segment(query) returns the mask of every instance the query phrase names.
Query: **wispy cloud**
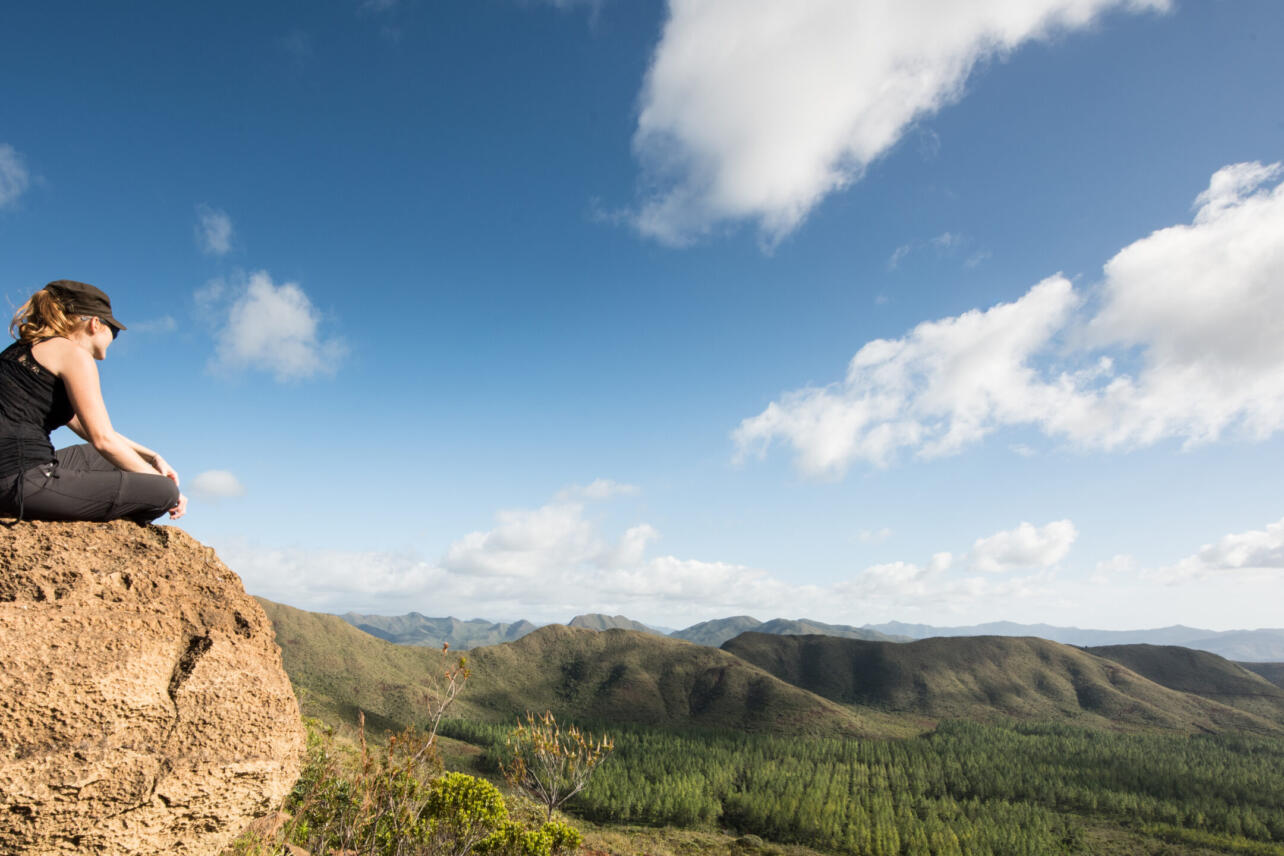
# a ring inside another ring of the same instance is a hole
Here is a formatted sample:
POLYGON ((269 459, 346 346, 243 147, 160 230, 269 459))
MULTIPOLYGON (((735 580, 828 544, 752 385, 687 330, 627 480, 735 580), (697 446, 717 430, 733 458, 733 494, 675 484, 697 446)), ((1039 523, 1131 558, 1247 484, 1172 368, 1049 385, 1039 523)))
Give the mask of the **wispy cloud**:
POLYGON ((972 69, 987 59, 1002 57, 1028 41, 1087 27, 1109 10, 1166 10, 1169 0, 1036 0, 963 3, 947 0, 900 3, 889 0, 710 0, 670 0, 668 17, 642 90, 634 147, 652 193, 644 199, 635 221, 642 234, 679 246, 730 223, 753 222, 768 245, 791 233, 825 196, 858 180, 869 165, 896 144, 913 124, 961 98, 972 69))
POLYGON ((279 381, 291 381, 335 373, 348 348, 340 338, 323 336, 321 330, 322 317, 300 285, 292 282, 276 284, 265 270, 251 275, 243 285, 231 286, 220 280, 213 281, 196 292, 197 305, 203 312, 217 316, 216 351, 211 367, 220 371, 252 370, 271 374, 279 381))
POLYGON ((23 158, 10 144, 0 144, 0 209, 14 204, 30 185, 31 179, 23 158))
POLYGON ((893 532, 890 528, 885 527, 876 530, 866 529, 861 529, 858 533, 858 539, 864 543, 880 543, 886 540, 892 536, 893 532))
POLYGON ((1197 201, 1193 222, 1162 229, 1125 247, 1104 266, 1104 277, 1090 302, 1060 273, 1045 280, 1014 301, 918 325, 902 338, 870 341, 853 356, 842 382, 788 391, 759 414, 744 420, 733 434, 739 458, 762 452, 776 440, 793 447, 800 470, 815 476, 839 477, 857 460, 885 467, 905 450, 926 457, 954 453, 1005 426, 1030 426, 1082 448, 1112 450, 1144 446, 1175 437, 1188 446, 1216 440, 1228 432, 1259 440, 1284 428, 1284 263, 1284 183, 1268 186, 1284 169, 1255 163, 1231 165, 1217 172, 1197 201), (1117 367, 1136 364, 1131 374, 1117 367))
POLYGON ((226 212, 202 203, 196 206, 197 221, 195 232, 198 243, 204 253, 212 255, 226 255, 232 248, 233 225, 230 217, 226 212))
POLYGON ((245 487, 233 473, 225 470, 210 470, 199 473, 187 486, 192 494, 201 498, 214 500, 240 497, 246 493, 245 487))
POLYGON ((578 499, 597 500, 602 500, 618 496, 639 494, 640 490, 636 485, 620 483, 609 479, 599 478, 587 485, 575 485, 565 488, 557 494, 560 500, 574 500, 578 499))
MULTIPOLYGON (((916 252, 927 251, 939 257, 954 257, 965 247, 971 243, 971 238, 959 232, 946 231, 929 239, 916 239, 897 247, 890 256, 886 264, 887 271, 897 270, 906 258, 916 252)), ((964 262, 964 266, 970 268, 977 266, 989 256, 988 251, 974 251, 964 262)))

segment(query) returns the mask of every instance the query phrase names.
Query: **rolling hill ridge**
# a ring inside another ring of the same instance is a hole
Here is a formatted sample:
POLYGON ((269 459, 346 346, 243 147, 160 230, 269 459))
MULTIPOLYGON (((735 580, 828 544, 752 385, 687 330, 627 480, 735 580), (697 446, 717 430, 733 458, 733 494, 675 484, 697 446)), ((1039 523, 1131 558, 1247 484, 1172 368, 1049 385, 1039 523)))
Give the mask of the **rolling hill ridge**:
MULTIPOLYGON (((1064 721, 1091 727, 1171 730, 1185 732, 1248 731, 1262 733, 1284 733, 1284 719, 1260 715, 1258 706, 1244 710, 1210 698, 1164 687, 1118 663, 1069 646, 1030 637, 978 637, 936 638, 896 644, 818 636, 777 636, 747 632, 722 647, 786 681, 846 705, 941 719, 993 720, 999 718, 1064 721)), ((1222 679, 1220 671, 1210 684, 1222 679)))

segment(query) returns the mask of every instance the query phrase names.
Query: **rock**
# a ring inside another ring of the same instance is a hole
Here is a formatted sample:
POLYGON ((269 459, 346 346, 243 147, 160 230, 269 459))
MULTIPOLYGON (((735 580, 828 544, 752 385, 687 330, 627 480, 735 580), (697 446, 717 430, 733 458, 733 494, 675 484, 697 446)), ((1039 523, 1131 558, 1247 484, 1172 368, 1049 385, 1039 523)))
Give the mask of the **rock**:
POLYGON ((41 854, 216 854, 254 818, 274 812, 297 779, 305 741, 299 711, 266 615, 212 551, 178 529, 121 522, 28 522, 0 526, 0 852, 41 854))

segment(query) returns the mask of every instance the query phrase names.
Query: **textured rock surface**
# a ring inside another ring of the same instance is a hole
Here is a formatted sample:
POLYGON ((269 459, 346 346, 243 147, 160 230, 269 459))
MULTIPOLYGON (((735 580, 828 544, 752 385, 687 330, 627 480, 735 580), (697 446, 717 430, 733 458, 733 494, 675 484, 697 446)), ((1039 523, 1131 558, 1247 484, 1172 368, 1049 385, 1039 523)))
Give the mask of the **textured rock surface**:
POLYGON ((77 854, 216 854, 255 817, 273 811, 297 778, 304 743, 300 715, 267 618, 234 574, 207 548, 178 529, 123 523, 28 523, 0 527, 0 853, 77 854))

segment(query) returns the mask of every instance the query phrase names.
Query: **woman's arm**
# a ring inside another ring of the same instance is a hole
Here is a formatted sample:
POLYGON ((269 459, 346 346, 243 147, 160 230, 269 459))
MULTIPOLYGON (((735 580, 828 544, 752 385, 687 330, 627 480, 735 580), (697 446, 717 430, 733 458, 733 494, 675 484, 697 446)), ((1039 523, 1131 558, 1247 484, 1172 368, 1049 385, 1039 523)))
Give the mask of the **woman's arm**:
MULTIPOLYGON (((160 454, 118 433, 119 438, 131 446, 137 454, 151 465, 155 472, 172 479, 176 485, 180 483, 178 475, 163 458, 160 454)), ((81 424, 78 416, 73 415, 66 426, 83 439, 88 440, 90 439, 85 429, 81 424)))
POLYGON ((147 462, 133 443, 122 436, 113 429, 102 396, 96 363, 88 353, 64 340, 50 340, 42 350, 41 360, 51 371, 62 379, 75 415, 69 424, 73 431, 89 442, 97 451, 119 468, 126 471, 154 474, 161 470, 147 462))

